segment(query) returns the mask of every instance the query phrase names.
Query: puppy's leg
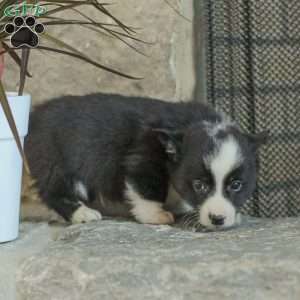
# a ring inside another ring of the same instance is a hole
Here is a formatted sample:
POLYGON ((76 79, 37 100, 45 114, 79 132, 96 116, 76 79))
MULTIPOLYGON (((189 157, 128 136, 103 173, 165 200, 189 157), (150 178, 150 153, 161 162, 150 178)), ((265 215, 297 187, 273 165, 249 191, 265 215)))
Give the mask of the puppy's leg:
POLYGON ((101 220, 102 218, 101 213, 96 210, 90 208, 85 205, 84 203, 80 202, 80 206, 73 212, 71 219, 72 224, 83 223, 91 222, 94 221, 101 220))
POLYGON ((163 203, 150 200, 146 199, 142 194, 137 191, 132 184, 126 182, 126 189, 125 194, 128 201, 131 207, 131 213, 135 218, 138 222, 142 223, 153 224, 170 224, 174 223, 174 217, 172 213, 167 211, 163 209, 163 203))
POLYGON ((96 210, 92 209, 88 207, 82 202, 77 198, 69 197, 71 198, 61 197, 57 195, 46 199, 49 208, 53 209, 61 216, 67 221, 73 224, 82 223, 86 223, 94 221, 101 220, 102 218, 101 213, 96 210))
POLYGON ((87 206, 87 203, 91 201, 88 196, 88 192, 85 186, 81 182, 77 181, 70 180, 70 182, 64 180, 58 182, 50 187, 47 188, 47 192, 42 195, 43 200, 45 201, 49 208, 54 210, 67 221, 68 221, 74 224, 77 223, 85 223, 93 221, 101 220, 102 216, 97 210, 92 209, 87 206))

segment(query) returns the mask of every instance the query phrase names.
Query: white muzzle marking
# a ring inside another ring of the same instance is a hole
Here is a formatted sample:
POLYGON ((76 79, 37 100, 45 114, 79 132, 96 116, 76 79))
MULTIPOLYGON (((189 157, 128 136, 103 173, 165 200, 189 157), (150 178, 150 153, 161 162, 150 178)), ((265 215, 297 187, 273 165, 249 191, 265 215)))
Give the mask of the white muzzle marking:
POLYGON ((232 203, 224 197, 223 193, 224 187, 224 182, 229 173, 239 164, 242 159, 240 148, 236 140, 230 135, 226 140, 222 141, 220 145, 218 145, 215 153, 205 159, 205 164, 211 171, 215 181, 215 193, 206 200, 200 207, 199 212, 200 223, 204 226, 211 229, 217 228, 217 226, 212 223, 210 215, 220 216, 224 216, 224 223, 218 227, 220 227, 224 228, 233 226, 237 221, 237 213, 236 209, 232 203))

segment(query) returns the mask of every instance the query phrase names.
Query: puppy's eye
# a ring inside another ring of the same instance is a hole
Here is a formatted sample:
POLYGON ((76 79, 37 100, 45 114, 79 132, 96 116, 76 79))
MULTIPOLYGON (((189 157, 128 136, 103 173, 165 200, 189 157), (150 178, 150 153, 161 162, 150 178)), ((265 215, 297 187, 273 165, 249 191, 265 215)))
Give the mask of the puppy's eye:
POLYGON ((242 187, 243 187, 243 183, 239 180, 233 180, 228 187, 229 191, 236 193, 241 191, 242 187))
POLYGON ((200 180, 194 180, 193 183, 193 188, 196 193, 201 194, 207 194, 210 190, 210 188, 208 184, 200 180))

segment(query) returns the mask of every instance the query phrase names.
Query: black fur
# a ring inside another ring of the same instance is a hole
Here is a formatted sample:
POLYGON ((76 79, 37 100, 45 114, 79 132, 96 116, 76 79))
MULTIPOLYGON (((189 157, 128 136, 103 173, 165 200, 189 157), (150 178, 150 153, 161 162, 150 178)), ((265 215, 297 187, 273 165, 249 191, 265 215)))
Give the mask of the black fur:
MULTIPOLYGON (((31 115, 30 122, 29 134, 25 142, 25 151, 28 158, 32 175, 37 182, 37 188, 42 198, 49 207, 55 210, 68 221, 79 206, 79 201, 84 201, 74 191, 74 183, 80 181, 87 187, 90 205, 100 194, 105 198, 113 202, 127 201, 124 195, 125 185, 125 178, 133 183, 138 192, 146 198, 163 203, 166 199, 171 175, 180 164, 183 158, 195 151, 183 142, 187 131, 200 126, 204 120, 215 123, 221 121, 221 116, 208 107, 195 102, 181 103, 173 103, 137 97, 128 97, 117 95, 94 94, 85 96, 66 96, 58 99, 54 99, 43 105, 36 107, 31 115)), ((198 143, 209 146, 201 141, 201 133, 203 139, 208 139, 198 130, 198 143)), ((197 152, 189 162, 196 159, 197 152)), ((191 202, 195 201, 191 195, 191 202)), ((249 193, 254 190, 252 186, 249 193)))

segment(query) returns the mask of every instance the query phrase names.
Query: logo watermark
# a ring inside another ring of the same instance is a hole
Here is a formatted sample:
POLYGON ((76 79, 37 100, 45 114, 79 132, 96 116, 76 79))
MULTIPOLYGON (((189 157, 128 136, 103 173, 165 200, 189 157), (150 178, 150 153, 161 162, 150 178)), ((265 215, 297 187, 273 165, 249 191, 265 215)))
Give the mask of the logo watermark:
POLYGON ((4 30, 10 37, 11 46, 15 48, 34 48, 38 47, 39 43, 39 34, 43 33, 45 29, 43 24, 37 21, 37 18, 45 14, 47 11, 46 7, 39 5, 38 3, 34 4, 29 4, 25 1, 21 3, 8 6, 4 11, 4 15, 2 17, 12 18, 12 20, 4 26, 4 30))
POLYGON ((38 4, 29 4, 25 1, 19 4, 14 4, 7 7, 4 11, 4 16, 9 17, 15 17, 19 16, 24 17, 29 15, 33 16, 38 17, 46 13, 47 9, 45 6, 42 6, 37 3, 38 4))

